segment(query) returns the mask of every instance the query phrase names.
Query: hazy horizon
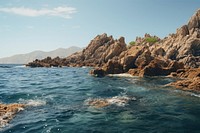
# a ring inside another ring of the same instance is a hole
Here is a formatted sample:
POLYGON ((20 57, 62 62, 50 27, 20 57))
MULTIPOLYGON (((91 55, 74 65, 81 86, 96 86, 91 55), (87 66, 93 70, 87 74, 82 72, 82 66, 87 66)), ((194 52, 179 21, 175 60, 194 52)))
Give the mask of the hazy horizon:
POLYGON ((0 58, 11 56, 17 54, 25 54, 36 50, 49 51, 59 48, 67 48, 71 46, 86 47, 89 43, 96 35, 104 33, 111 35, 115 38, 119 38, 120 36, 124 36, 127 43, 133 40, 135 40, 136 36, 143 36, 146 32, 152 35, 156 35, 162 38, 171 33, 175 33, 177 28, 187 23, 189 19, 199 7, 200 1, 176 0, 167 0, 169 1, 159 0, 150 1, 144 0, 127 0, 123 1, 117 0, 98 0, 94 1, 90 0, 85 1, 75 0, 59 0, 55 1, 51 0, 32 0, 28 1, 24 0, 12 0, 8 1, 0 1, 0 35, 1 33, 0 43, 1 47, 0 58))

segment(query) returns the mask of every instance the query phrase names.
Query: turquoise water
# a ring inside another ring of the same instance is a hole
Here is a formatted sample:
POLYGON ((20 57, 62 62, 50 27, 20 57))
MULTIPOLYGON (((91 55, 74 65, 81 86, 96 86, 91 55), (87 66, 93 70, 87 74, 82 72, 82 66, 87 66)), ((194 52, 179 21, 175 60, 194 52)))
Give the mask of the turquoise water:
POLYGON ((0 65, 0 102, 5 103, 24 103, 32 105, 27 107, 24 111, 20 112, 7 126, 0 130, 3 133, 105 133, 159 133, 180 132, 191 133, 200 132, 200 99, 198 94, 186 92, 164 87, 162 85, 170 82, 174 79, 165 78, 163 77, 153 78, 121 77, 111 77, 97 78, 93 77, 88 74, 90 68, 29 68, 13 65, 0 65), (137 101, 130 101, 123 106, 112 105, 101 108, 90 107, 86 102, 89 99, 98 98, 102 99, 111 98, 117 96, 135 97, 137 101))

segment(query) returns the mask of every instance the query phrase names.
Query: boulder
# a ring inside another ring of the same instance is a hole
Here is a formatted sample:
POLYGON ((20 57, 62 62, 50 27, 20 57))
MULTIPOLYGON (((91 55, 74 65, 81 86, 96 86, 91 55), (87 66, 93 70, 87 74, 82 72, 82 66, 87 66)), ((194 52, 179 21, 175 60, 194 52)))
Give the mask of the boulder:
POLYGON ((183 25, 182 27, 177 30, 177 35, 182 37, 186 37, 184 36, 189 35, 189 30, 187 25, 183 25))
POLYGON ((165 68, 168 66, 168 60, 161 59, 157 58, 155 58, 155 59, 151 61, 148 65, 144 67, 145 68, 141 70, 139 76, 143 77, 144 76, 165 76, 170 74, 170 73, 169 69, 165 68))
POLYGON ((154 58, 151 56, 151 53, 149 49, 145 50, 142 54, 138 56, 135 62, 135 64, 137 67, 137 68, 141 69, 148 65, 154 58))
POLYGON ((103 66, 103 70, 104 70, 106 74, 117 74, 125 72, 123 70, 123 66, 116 60, 109 60, 108 63, 103 66))
POLYGON ((152 53, 154 57, 161 56, 165 56, 166 54, 165 50, 161 47, 154 49, 152 53))
POLYGON ((92 69, 90 72, 91 75, 98 77, 104 77, 105 75, 105 71, 103 69, 99 68, 94 68, 96 69, 92 69))

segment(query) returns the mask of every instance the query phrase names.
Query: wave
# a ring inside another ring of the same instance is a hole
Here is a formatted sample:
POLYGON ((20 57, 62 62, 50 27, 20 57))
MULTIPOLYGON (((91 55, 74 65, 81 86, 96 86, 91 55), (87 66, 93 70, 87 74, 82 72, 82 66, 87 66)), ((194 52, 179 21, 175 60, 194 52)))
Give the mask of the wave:
POLYGON ((196 97, 200 98, 200 94, 191 93, 190 95, 196 97))
POLYGON ((31 100, 33 99, 28 100, 20 99, 19 102, 25 104, 25 105, 34 107, 46 105, 46 101, 42 100, 31 100))
POLYGON ((85 101, 86 105, 92 106, 98 108, 106 107, 107 106, 111 105, 122 106, 122 107, 126 105, 128 105, 126 104, 130 101, 135 101, 136 99, 135 97, 121 96, 116 96, 109 98, 104 98, 106 99, 102 98, 96 98, 92 99, 90 98, 85 101))
POLYGON ((122 74, 109 74, 106 76, 115 77, 135 77, 131 75, 132 74, 124 73, 120 73, 122 74))
POLYGON ((15 66, 15 68, 25 68, 27 66, 23 65, 19 65, 21 66, 15 66))
POLYGON ((0 68, 12 68, 12 66, 8 65, 0 65, 0 68))

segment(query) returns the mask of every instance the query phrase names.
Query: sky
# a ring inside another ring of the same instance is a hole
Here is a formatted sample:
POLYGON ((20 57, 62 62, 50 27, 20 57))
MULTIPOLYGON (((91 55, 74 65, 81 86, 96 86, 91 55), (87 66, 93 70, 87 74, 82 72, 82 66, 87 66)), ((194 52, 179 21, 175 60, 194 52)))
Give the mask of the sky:
POLYGON ((71 46, 86 47, 94 37, 100 34, 106 33, 113 36, 116 39, 124 35, 127 44, 138 36, 144 36, 145 32, 152 35, 156 35, 163 38, 171 33, 175 33, 177 28, 187 23, 190 18, 200 6, 200 0, 0 0, 0 58, 14 55, 28 53, 37 50, 50 51, 59 48, 67 48, 71 46))

